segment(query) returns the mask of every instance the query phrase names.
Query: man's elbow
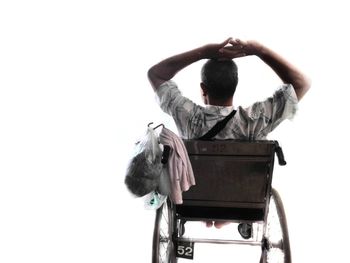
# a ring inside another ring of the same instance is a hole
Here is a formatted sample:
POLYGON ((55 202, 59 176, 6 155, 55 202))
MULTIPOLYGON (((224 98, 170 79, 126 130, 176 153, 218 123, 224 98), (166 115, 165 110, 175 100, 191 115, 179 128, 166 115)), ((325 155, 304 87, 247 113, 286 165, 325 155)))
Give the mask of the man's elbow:
POLYGON ((310 77, 306 76, 305 75, 303 86, 304 94, 308 92, 311 87, 312 83, 312 81, 310 77))
POLYGON ((148 79, 151 79, 154 74, 153 69, 153 67, 152 67, 148 69, 147 74, 148 79))
POLYGON ((152 66, 147 72, 147 75, 148 79, 150 82, 154 90, 156 90, 157 89, 156 84, 156 79, 153 68, 152 66))
POLYGON ((148 70, 147 75, 149 80, 155 92, 157 90, 160 85, 166 81, 166 80, 163 79, 159 77, 157 73, 155 72, 154 67, 152 67, 148 70))
POLYGON ((301 99, 309 90, 311 88, 312 82, 311 78, 307 77, 309 76, 304 76, 302 80, 300 82, 298 86, 299 86, 297 90, 296 91, 298 99, 298 100, 302 100, 301 99))

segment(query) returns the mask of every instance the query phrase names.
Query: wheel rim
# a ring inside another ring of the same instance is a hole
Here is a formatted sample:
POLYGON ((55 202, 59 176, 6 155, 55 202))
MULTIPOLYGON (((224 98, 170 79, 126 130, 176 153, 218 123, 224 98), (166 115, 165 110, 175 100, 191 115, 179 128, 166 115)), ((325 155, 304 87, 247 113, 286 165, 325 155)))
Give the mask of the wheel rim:
POLYGON ((155 227, 154 232, 153 247, 154 245, 153 254, 153 263, 171 263, 175 262, 174 258, 174 254, 172 238, 173 228, 173 223, 172 212, 170 208, 170 201, 167 201, 157 210, 155 227))
POLYGON ((272 262, 291 263, 291 256, 290 252, 289 239, 287 225, 285 214, 283 206, 281 199, 276 190, 272 189, 272 195, 270 200, 269 211, 267 221, 265 239, 266 243, 264 248, 268 251, 265 255, 267 262, 272 262))

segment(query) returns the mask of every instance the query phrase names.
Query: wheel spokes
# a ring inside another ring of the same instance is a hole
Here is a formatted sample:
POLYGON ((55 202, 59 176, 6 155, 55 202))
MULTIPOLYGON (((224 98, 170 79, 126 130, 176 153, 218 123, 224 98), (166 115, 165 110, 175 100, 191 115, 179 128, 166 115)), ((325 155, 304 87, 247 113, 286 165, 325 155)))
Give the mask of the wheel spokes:
POLYGON ((159 244, 159 249, 158 253, 159 263, 169 263, 171 253, 172 245, 171 241, 172 225, 172 220, 169 207, 168 208, 169 203, 165 202, 164 202, 161 213, 160 217, 159 226, 159 236, 158 240, 159 244))
POLYGON ((273 262, 290 263, 290 252, 288 234, 287 225, 284 211, 282 202, 276 190, 272 189, 272 195, 270 201, 269 209, 266 228, 265 239, 265 246, 267 258, 267 262, 273 262))

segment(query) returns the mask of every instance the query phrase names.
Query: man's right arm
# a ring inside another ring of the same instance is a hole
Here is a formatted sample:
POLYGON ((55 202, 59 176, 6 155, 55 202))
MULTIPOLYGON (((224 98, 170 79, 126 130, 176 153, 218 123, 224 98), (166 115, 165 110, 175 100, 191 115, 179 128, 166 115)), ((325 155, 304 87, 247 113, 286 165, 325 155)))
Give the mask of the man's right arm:
POLYGON ((151 67, 148 71, 148 78, 155 92, 161 84, 171 79, 181 70, 191 64, 203 58, 202 52, 203 54, 202 48, 197 48, 168 58, 163 60, 151 67))
POLYGON ((271 67, 284 83, 292 84, 297 96, 299 101, 305 94, 309 89, 311 85, 311 81, 306 75, 285 59, 274 51, 256 41, 244 41, 238 39, 230 41, 231 46, 225 47, 223 52, 229 54, 234 51, 236 52, 237 49, 242 49, 242 50, 246 56, 251 55, 256 55, 269 66, 271 67))

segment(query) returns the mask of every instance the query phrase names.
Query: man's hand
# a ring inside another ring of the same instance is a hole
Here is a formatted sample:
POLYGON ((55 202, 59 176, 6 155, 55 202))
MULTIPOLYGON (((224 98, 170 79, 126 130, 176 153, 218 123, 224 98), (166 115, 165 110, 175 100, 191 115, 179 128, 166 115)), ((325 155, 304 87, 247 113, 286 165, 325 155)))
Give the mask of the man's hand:
POLYGON ((232 39, 232 37, 229 41, 227 46, 222 47, 219 51, 221 53, 221 57, 228 59, 232 59, 251 55, 259 55, 260 52, 262 48, 262 45, 256 41, 245 41, 238 39, 232 39))
POLYGON ((232 39, 233 38, 229 38, 227 39, 221 43, 217 44, 208 44, 200 48, 201 57, 204 59, 220 59, 225 57, 225 55, 222 51, 224 47, 228 45, 232 39))

